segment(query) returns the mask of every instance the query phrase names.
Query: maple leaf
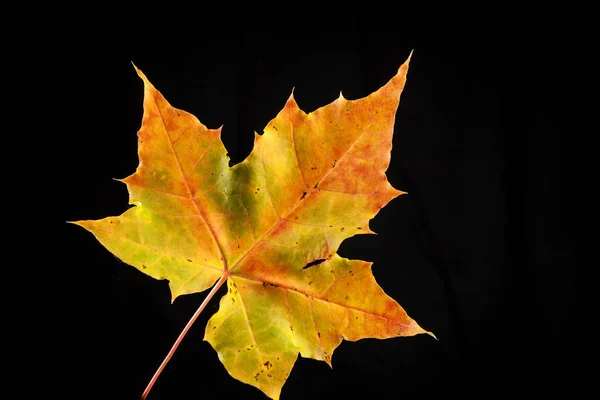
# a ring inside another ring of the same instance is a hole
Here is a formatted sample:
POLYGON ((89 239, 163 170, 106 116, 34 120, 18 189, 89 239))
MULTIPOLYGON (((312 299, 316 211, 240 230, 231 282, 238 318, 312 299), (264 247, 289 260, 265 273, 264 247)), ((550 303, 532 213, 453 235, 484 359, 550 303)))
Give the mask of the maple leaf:
POLYGON ((388 338, 426 333, 397 302, 385 294, 372 276, 371 263, 343 258, 336 254, 341 242, 352 235, 372 233, 368 223, 390 200, 404 193, 391 186, 384 172, 389 166, 395 115, 408 70, 409 57, 390 81, 377 91, 362 99, 348 100, 341 96, 330 104, 308 114, 300 109, 291 95, 280 113, 266 126, 262 135, 255 134, 254 149, 244 161, 232 167, 220 137, 222 129, 208 129, 192 115, 171 106, 140 70, 135 68, 144 83, 144 115, 139 135, 139 166, 133 174, 122 180, 127 186, 132 207, 117 217, 74 222, 91 232, 111 252, 126 263, 157 279, 168 279, 173 300, 180 295, 203 291, 213 286, 209 299, 226 280, 229 291, 221 298, 219 311, 209 319, 204 338, 213 346, 231 377, 256 387, 273 399, 277 399, 298 355, 324 361, 330 365, 333 352, 343 339, 354 341, 363 338, 388 338))

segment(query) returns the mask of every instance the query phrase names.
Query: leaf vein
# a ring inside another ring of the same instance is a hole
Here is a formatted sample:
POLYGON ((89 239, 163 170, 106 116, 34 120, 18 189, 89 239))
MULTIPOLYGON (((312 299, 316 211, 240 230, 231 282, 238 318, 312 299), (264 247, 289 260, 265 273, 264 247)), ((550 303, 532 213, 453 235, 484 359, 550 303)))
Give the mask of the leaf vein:
MULTIPOLYGON (((103 229, 94 228, 95 230, 103 232, 111 235, 118 239, 129 241, 139 246, 144 247, 155 252, 164 256, 165 257, 169 257, 177 260, 184 261, 183 257, 180 258, 153 247, 146 244, 142 244, 132 239, 125 236, 115 234, 114 232, 103 229)), ((210 266, 202 264, 192 261, 191 264, 197 265, 206 268, 221 272, 223 272, 223 270, 210 266)), ((187 259, 184 260, 187 261, 187 259)))
POLYGON ((227 270, 227 261, 223 255, 223 251, 219 242, 211 226, 208 224, 192 194, 190 187, 184 174, 177 154, 173 146, 173 144, 165 124, 160 108, 157 103, 155 98, 152 97, 158 114, 160 118, 164 131, 169 143, 169 145, 176 162, 189 196, 207 228, 215 244, 220 255, 221 260, 223 264, 223 270, 227 270))
POLYGON ((294 126, 291 115, 291 107, 287 107, 288 109, 288 118, 290 123, 291 135, 291 142, 294 153, 296 164, 305 189, 307 186, 307 184, 300 165, 300 161, 298 155, 296 147, 295 135, 294 126))
POLYGON ((366 310, 361 309, 357 307, 346 305, 321 298, 298 289, 292 288, 281 283, 268 282, 264 280, 257 279, 247 276, 236 274, 231 274, 235 277, 257 282, 262 284, 265 283, 270 283, 278 287, 279 289, 294 292, 308 297, 316 300, 324 302, 344 308, 349 310, 363 313, 378 318, 393 322, 407 327, 410 326, 409 324, 401 323, 397 321, 376 313, 366 310))
POLYGON ((324 349, 322 341, 317 327, 316 320, 314 317, 314 311, 313 307, 312 298, 310 297, 309 296, 310 313, 313 324, 314 330, 322 352, 324 352, 324 349))
POLYGON ((206 155, 213 144, 215 140, 218 135, 216 134, 215 134, 212 139, 209 145, 204 152, 199 158, 191 169, 187 176, 184 178, 187 179, 192 175, 196 168, 206 155))

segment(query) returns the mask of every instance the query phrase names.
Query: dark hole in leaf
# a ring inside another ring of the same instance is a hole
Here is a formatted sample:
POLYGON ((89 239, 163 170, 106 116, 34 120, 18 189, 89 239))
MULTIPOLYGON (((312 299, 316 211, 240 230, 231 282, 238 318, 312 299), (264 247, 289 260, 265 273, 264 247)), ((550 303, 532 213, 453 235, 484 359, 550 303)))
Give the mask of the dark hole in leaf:
POLYGON ((306 264, 303 268, 304 269, 306 269, 322 263, 327 260, 325 259, 319 259, 315 260, 306 264))

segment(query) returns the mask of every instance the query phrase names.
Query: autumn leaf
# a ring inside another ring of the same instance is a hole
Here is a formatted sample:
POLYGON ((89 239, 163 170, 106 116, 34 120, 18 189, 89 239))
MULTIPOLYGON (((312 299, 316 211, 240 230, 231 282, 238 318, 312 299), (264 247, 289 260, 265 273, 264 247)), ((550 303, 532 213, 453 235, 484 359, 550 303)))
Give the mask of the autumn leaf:
POLYGON ((324 361, 330 365, 333 352, 343 339, 354 341, 363 338, 388 338, 426 333, 395 300, 386 295, 374 279, 369 262, 347 259, 336 254, 341 242, 352 235, 372 233, 368 223, 387 202, 404 193, 390 186, 385 173, 389 165, 395 116, 408 68, 408 59, 390 81, 377 91, 362 99, 348 100, 341 95, 332 103, 308 114, 300 109, 292 94, 277 116, 267 124, 262 135, 255 134, 254 149, 244 161, 232 167, 221 139, 221 129, 208 129, 192 115, 171 106, 140 70, 135 68, 144 83, 144 112, 142 126, 138 133, 139 165, 135 173, 122 180, 127 186, 132 206, 120 216, 75 222, 90 231, 111 253, 155 279, 168 279, 173 301, 179 295, 204 291, 217 283, 210 296, 226 281, 228 290, 221 300, 219 310, 208 322, 204 339, 212 345, 226 369, 234 378, 258 388, 271 398, 277 399, 298 355, 324 361))

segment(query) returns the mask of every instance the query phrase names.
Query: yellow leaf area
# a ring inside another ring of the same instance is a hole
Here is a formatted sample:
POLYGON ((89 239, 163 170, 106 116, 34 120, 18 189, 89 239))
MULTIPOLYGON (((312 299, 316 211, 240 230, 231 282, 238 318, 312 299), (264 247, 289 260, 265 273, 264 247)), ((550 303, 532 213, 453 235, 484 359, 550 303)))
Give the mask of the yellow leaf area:
POLYGON ((271 398, 277 399, 298 355, 331 363, 332 353, 342 339, 385 338, 428 333, 409 317, 399 304, 383 292, 372 275, 370 263, 342 258, 336 254, 341 242, 352 235, 372 233, 368 223, 389 201, 403 193, 390 185, 385 174, 389 165, 395 116, 408 68, 408 59, 387 84, 367 97, 355 101, 340 97, 328 105, 308 114, 302 111, 291 95, 279 114, 267 124, 262 135, 256 134, 252 152, 243 162, 231 167, 218 129, 208 129, 189 113, 172 107, 141 71, 136 69, 144 84, 144 112, 142 126, 138 133, 139 165, 135 173, 122 180, 129 190, 132 207, 118 217, 76 222, 91 232, 111 252, 126 263, 157 279, 168 279, 173 299, 180 295, 207 290, 221 277, 227 278, 228 292, 221 300, 219 311, 209 320, 205 335, 227 370, 234 378, 258 388, 271 398), (314 260, 326 260, 320 264, 303 268, 314 260))

